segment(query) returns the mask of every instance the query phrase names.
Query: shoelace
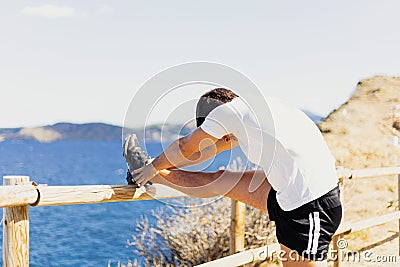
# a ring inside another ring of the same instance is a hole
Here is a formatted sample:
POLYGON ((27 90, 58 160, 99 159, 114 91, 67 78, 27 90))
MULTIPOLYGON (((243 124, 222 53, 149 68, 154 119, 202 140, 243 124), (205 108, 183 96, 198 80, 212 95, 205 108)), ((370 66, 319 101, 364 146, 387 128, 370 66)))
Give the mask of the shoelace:
POLYGON ((127 174, 127 175, 126 179, 128 183, 128 185, 133 185, 137 188, 139 188, 139 186, 133 179, 133 177, 130 171, 128 169, 127 174))

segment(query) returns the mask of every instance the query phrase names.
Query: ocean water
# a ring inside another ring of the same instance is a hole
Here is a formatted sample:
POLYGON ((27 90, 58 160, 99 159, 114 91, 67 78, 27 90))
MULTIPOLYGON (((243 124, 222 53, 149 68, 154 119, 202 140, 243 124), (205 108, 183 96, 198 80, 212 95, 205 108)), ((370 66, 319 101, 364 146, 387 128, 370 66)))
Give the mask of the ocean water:
MULTIPOLYGON (((122 263, 135 259, 132 249, 125 246, 134 232, 134 223, 141 215, 150 214, 153 209, 167 204, 154 200, 142 201, 48 207, 30 207, 30 266, 106 266, 110 262, 110 266, 116 266, 118 261, 122 263)), ((2 142, 0 146, 0 177, 7 175, 29 175, 31 180, 39 184, 58 185, 111 184, 125 184, 126 165, 122 156, 121 142, 57 142, 45 144, 34 142, 2 142)), ((233 153, 223 152, 215 159, 202 165, 209 171, 216 170, 220 167, 229 164, 229 160, 238 156, 241 152, 236 149, 233 153)), ((162 151, 162 146, 158 143, 147 143, 146 147, 149 154, 154 157, 162 151)))

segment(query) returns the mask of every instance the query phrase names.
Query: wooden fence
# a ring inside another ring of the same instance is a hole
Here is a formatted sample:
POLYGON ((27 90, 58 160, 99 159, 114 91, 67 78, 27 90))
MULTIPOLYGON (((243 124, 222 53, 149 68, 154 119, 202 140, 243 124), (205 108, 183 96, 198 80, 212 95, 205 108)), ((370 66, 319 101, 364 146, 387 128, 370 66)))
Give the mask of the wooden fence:
MULTIPOLYGON (((226 257, 199 265, 198 267, 238 266, 260 260, 264 260, 270 258, 280 250, 279 244, 275 243, 270 245, 237 253, 226 257)), ((333 249, 337 252, 341 251, 338 245, 338 241, 345 235, 396 220, 399 220, 399 249, 398 253, 400 257, 400 211, 396 211, 394 212, 353 223, 348 223, 343 220, 339 228, 336 232, 332 241, 333 249)), ((342 188, 343 189, 345 179, 358 179, 372 177, 396 175, 398 176, 398 206, 400 210, 400 167, 394 167, 390 168, 377 168, 353 170, 342 169, 338 170, 339 183, 342 188)), ((333 265, 336 267, 340 266, 343 260, 342 258, 343 254, 341 253, 336 253, 336 258, 333 265)), ((341 191, 341 199, 344 200, 344 190, 341 191)))
MULTIPOLYGON (((3 176, 3 184, 0 188, 0 208, 3 208, 3 245, 2 265, 9 267, 19 266, 24 267, 29 265, 29 206, 53 206, 77 204, 88 204, 108 202, 116 202, 170 198, 185 197, 186 195, 162 185, 156 185, 156 193, 153 197, 146 194, 139 194, 134 187, 126 185, 103 185, 57 186, 38 185, 30 181, 28 176, 3 176)), ((255 249, 244 251, 244 232, 245 204, 232 200, 232 209, 230 239, 231 244, 230 251, 232 255, 200 265, 198 266, 237 266, 271 257, 272 253, 279 250, 279 244, 274 244, 255 249)), ((334 237, 333 248, 338 251, 337 240, 347 234, 391 221, 400 219, 400 210, 392 213, 350 224, 344 223, 340 226, 334 237)), ((392 175, 398 175, 398 200, 400 208, 400 167, 388 168, 365 169, 349 171, 341 169, 338 173, 341 184, 345 178, 354 179, 368 177, 392 175)), ((335 266, 339 266, 341 262, 340 257, 335 262, 335 266)), ((400 238, 399 240, 399 254, 400 252, 400 238)), ((400 220, 399 221, 399 233, 400 231, 400 220)))

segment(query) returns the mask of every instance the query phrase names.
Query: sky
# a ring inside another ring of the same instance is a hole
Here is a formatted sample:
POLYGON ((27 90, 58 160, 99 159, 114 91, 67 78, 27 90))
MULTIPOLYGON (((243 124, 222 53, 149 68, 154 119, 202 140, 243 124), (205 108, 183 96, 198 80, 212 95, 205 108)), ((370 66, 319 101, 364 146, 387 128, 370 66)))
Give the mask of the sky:
MULTIPOLYGON (((10 1, 0 0, 0 128, 13 127, 30 127, 61 122, 101 122, 122 125, 126 111, 134 94, 150 77, 171 66, 191 61, 211 61, 229 66, 248 76, 265 95, 275 96, 295 106, 324 116, 347 100, 354 90, 358 81, 379 74, 400 77, 400 37, 398 33, 400 24, 400 1, 372 1, 368 0, 336 1, 265 1, 186 1, 152 1, 115 0, 111 1, 72 1, 54 0, 10 1)), ((166 100, 152 116, 152 122, 162 121, 184 97, 180 96, 166 100)), ((176 123, 180 119, 179 114, 173 113, 176 123)), ((191 97, 202 94, 196 91, 191 97)))

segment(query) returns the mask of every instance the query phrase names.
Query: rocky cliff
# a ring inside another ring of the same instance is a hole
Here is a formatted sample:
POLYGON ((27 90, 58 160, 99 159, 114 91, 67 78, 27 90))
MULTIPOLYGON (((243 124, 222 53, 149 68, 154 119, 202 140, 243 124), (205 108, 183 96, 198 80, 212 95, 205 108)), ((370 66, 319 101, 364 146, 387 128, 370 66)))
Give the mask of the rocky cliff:
POLYGON ((396 127, 396 116, 400 116, 396 110, 399 106, 400 102, 400 77, 376 76, 372 78, 361 80, 357 85, 354 93, 349 100, 333 112, 318 125, 327 140, 329 146, 337 160, 337 164, 350 168, 379 167, 400 165, 400 146, 395 146, 391 143, 400 136, 400 132, 396 127))

